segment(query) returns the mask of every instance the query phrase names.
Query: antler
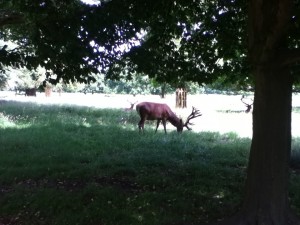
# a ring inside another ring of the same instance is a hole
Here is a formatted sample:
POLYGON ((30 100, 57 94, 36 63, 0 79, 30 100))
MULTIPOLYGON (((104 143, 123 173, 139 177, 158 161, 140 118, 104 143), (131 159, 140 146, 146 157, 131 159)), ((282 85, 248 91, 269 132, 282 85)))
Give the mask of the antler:
POLYGON ((190 123, 190 120, 200 116, 202 116, 201 112, 194 107, 192 107, 192 112, 188 117, 184 125, 188 130, 193 130, 187 125, 195 125, 192 123, 190 123))
POLYGON ((127 99, 128 100, 126 101, 130 103, 130 107, 128 108, 123 109, 126 111, 130 111, 133 110, 134 105, 138 102, 137 100, 134 102, 132 102, 127 99))
POLYGON ((243 94, 241 100, 246 106, 248 108, 244 111, 247 113, 251 111, 253 103, 252 101, 252 104, 249 104, 243 101, 243 100, 245 96, 243 94))

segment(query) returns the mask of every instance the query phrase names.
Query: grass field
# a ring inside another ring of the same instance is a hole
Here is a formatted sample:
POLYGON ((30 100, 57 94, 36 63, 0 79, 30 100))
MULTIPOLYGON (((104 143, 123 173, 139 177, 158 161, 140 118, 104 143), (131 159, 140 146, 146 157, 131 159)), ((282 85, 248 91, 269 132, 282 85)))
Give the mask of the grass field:
MULTIPOLYGON (((158 96, 152 95, 136 95, 138 96, 126 95, 86 94, 80 93, 64 93, 60 96, 56 93, 52 93, 51 98, 46 98, 44 93, 37 93, 37 97, 27 97, 13 94, 15 92, 0 92, 0 99, 15 101, 36 103, 44 105, 55 105, 84 106, 98 108, 123 109, 129 107, 131 102, 151 101, 165 103, 169 105, 176 113, 176 114, 184 119, 191 113, 193 106, 200 110, 203 115, 195 120, 195 125, 193 126, 193 130, 198 132, 203 131, 214 131, 222 133, 234 132, 239 134, 242 137, 251 137, 252 133, 252 119, 251 114, 242 113, 246 108, 244 104, 240 101, 241 96, 211 95, 188 95, 187 104, 187 109, 181 109, 175 108, 175 95, 167 95, 166 98, 162 99, 158 96), (225 112, 233 112, 231 113, 223 113, 225 112)), ((170 130, 176 129, 170 125, 166 126, 170 130)), ((253 97, 248 97, 248 102, 250 103, 253 97)))
MULTIPOLYGON (((235 212, 238 208, 242 195, 251 138, 238 136, 235 132, 223 133, 205 131, 185 132, 179 136, 171 126, 166 136, 161 129, 156 135, 152 126, 148 122, 144 136, 138 133, 136 124, 139 119, 135 111, 125 113, 126 101, 125 97, 119 109, 112 107, 77 106, 62 104, 57 105, 32 102, 20 102, 0 101, 0 225, 17 224, 32 225, 36 224, 51 225, 75 224, 82 225, 116 225, 139 224, 148 225, 195 224, 218 220, 235 212)), ((298 171, 300 159, 300 138, 293 137, 293 155, 291 164, 290 197, 293 208, 300 213, 300 181, 298 171)), ((226 113, 224 110, 217 113, 227 116, 244 117, 243 112, 226 113)))

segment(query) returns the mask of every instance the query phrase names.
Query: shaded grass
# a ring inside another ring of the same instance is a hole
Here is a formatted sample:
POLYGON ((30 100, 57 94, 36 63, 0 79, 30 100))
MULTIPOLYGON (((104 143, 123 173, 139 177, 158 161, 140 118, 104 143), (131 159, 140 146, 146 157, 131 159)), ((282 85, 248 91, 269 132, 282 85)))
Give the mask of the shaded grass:
MULTIPOLYGON (((139 135, 136 125, 139 119, 135 112, 126 112, 119 110, 66 106, 50 106, 10 102, 2 105, 0 111, 0 223, 9 224, 103 224, 111 225, 123 224, 194 224, 220 219, 238 209, 241 199, 246 170, 250 140, 239 138, 234 132, 223 135, 211 132, 196 133, 188 132, 178 135, 175 131, 164 135, 162 130, 156 134, 148 125, 145 135, 139 135)), ((292 179, 291 195, 294 208, 299 210, 299 176, 294 172, 292 179)), ((300 146, 296 140, 292 148, 300 146)))

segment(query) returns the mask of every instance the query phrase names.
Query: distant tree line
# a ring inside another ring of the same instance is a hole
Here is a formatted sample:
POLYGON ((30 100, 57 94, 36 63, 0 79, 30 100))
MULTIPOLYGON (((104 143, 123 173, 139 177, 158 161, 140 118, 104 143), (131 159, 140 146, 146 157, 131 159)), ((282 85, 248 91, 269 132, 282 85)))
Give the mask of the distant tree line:
MULTIPOLYGON (((40 91, 44 91, 45 85, 52 87, 53 91, 60 90, 64 92, 75 92, 94 93, 117 94, 130 94, 134 95, 141 94, 145 95, 148 94, 160 95, 167 94, 171 94, 175 93, 178 84, 171 84, 163 82, 159 82, 152 78, 146 75, 138 74, 131 77, 131 79, 124 78, 112 80, 113 79, 105 79, 105 76, 100 74, 94 75, 95 79, 95 82, 88 84, 77 82, 68 82, 70 83, 61 82, 55 85, 51 85, 50 83, 45 83, 45 76, 42 69, 31 71, 24 69, 17 70, 8 70, 0 76, 4 79, 0 79, 0 90, 10 90, 32 88, 36 88, 40 91)), ((185 82, 184 85, 189 94, 198 94, 202 93, 209 94, 238 94, 242 92, 238 85, 230 84, 225 84, 222 80, 218 80, 211 84, 199 84, 195 82, 185 82)))

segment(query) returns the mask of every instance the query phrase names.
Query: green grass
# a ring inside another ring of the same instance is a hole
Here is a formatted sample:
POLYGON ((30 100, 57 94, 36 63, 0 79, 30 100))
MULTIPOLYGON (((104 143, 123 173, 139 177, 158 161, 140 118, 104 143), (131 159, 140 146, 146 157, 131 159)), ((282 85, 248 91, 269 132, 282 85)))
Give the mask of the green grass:
MULTIPOLYGON (((232 133, 222 135, 211 132, 195 133, 186 131, 180 136, 174 131, 165 135, 161 129, 156 135, 148 123, 145 134, 139 134, 137 127, 138 117, 136 112, 126 112, 118 110, 68 106, 51 106, 12 102, 2 104, 0 110, 0 224, 85 225, 130 225, 141 224, 146 225, 195 224, 220 219, 235 212, 238 208, 241 200, 250 144, 250 139, 241 138, 232 133)), ((300 208, 300 178, 294 171, 291 181, 291 199, 294 207, 298 212, 300 208)), ((294 140, 293 145, 296 165, 300 140, 294 140)))

